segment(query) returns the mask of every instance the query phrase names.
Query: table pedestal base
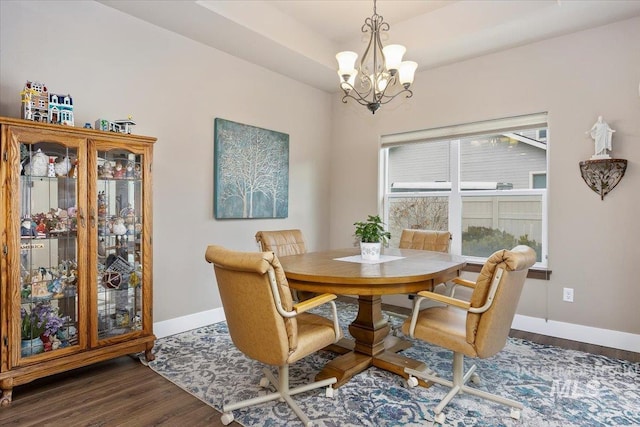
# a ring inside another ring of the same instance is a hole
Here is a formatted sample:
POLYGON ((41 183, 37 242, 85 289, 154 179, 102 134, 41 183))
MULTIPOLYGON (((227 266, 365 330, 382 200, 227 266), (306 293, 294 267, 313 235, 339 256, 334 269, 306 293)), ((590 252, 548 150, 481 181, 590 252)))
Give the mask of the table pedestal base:
MULTIPOLYGON (((353 351, 351 351, 337 357, 327 364, 315 377, 316 381, 334 377, 337 378, 337 383, 333 385, 333 388, 337 388, 345 384, 354 376, 372 366, 392 372, 405 378, 410 376, 404 372, 405 367, 418 370, 424 370, 427 368, 424 363, 395 353, 391 351, 385 351, 376 356, 371 356, 353 351)), ((424 387, 428 387, 432 384, 419 379, 419 384, 424 387)))
MULTIPOLYGON (((325 349, 341 354, 328 363, 316 376, 316 381, 333 377, 337 377, 337 383, 332 386, 337 388, 349 381, 350 378, 372 366, 392 372, 405 378, 410 376, 404 372, 405 368, 420 370, 426 369, 426 364, 395 353, 411 347, 411 343, 403 339, 388 335, 390 327, 382 314, 380 296, 360 296, 358 300, 359 304, 358 316, 348 328, 355 340, 343 339, 325 349)), ((427 387, 432 384, 419 380, 420 385, 427 387)))

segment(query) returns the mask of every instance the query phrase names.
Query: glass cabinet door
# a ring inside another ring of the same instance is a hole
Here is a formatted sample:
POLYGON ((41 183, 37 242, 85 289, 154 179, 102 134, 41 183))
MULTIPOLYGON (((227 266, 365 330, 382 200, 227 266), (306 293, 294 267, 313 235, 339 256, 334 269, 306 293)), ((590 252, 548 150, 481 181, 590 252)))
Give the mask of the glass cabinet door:
POLYGON ((28 358, 42 353, 55 352, 70 346, 78 345, 79 322, 78 273, 78 181, 77 175, 78 149, 54 142, 42 142, 26 143, 20 142, 19 147, 21 156, 18 197, 20 228, 20 311, 21 357, 28 358))
POLYGON ((97 242, 97 339, 103 340, 141 330, 143 315, 142 309, 143 249, 142 241, 143 225, 143 154, 120 149, 103 150, 97 149, 97 170, 95 230, 97 242))

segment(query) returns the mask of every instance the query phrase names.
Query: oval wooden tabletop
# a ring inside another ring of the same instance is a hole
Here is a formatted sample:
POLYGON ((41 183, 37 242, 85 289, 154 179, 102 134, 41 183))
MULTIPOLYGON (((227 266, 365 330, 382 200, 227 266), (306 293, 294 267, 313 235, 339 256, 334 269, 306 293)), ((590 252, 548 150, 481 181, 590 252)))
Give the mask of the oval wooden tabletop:
POLYGON ((393 293, 415 292, 425 289, 424 285, 436 281, 435 284, 455 278, 465 264, 464 258, 446 253, 407 249, 383 248, 382 255, 397 257, 401 258, 374 264, 344 261, 336 259, 360 255, 360 248, 348 248, 279 257, 287 278, 293 288, 309 290, 317 292, 330 292, 343 294, 354 293, 361 295, 379 295, 393 293))

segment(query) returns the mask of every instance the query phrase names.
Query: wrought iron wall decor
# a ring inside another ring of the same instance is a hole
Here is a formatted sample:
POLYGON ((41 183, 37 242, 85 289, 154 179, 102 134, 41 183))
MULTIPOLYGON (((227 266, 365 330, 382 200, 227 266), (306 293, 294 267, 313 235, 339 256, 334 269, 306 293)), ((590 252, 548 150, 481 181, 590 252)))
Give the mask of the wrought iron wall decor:
POLYGON ((598 159, 594 160, 581 161, 579 165, 582 177, 587 185, 595 192, 600 195, 601 199, 615 188, 625 174, 627 164, 627 160, 623 159, 598 159))

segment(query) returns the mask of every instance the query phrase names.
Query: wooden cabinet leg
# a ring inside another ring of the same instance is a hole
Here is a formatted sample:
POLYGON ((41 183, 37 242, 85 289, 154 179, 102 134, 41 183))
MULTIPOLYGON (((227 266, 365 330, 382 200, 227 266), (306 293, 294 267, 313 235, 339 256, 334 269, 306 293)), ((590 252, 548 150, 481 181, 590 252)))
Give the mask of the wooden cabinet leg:
POLYGON ((12 401, 13 379, 11 378, 0 381, 0 389, 2 392, 0 399, 0 406, 5 407, 10 405, 12 401))
POLYGON ((155 355, 152 353, 152 349, 154 344, 154 342, 152 342, 146 346, 145 355, 146 361, 149 362, 154 360, 155 359, 155 355))

